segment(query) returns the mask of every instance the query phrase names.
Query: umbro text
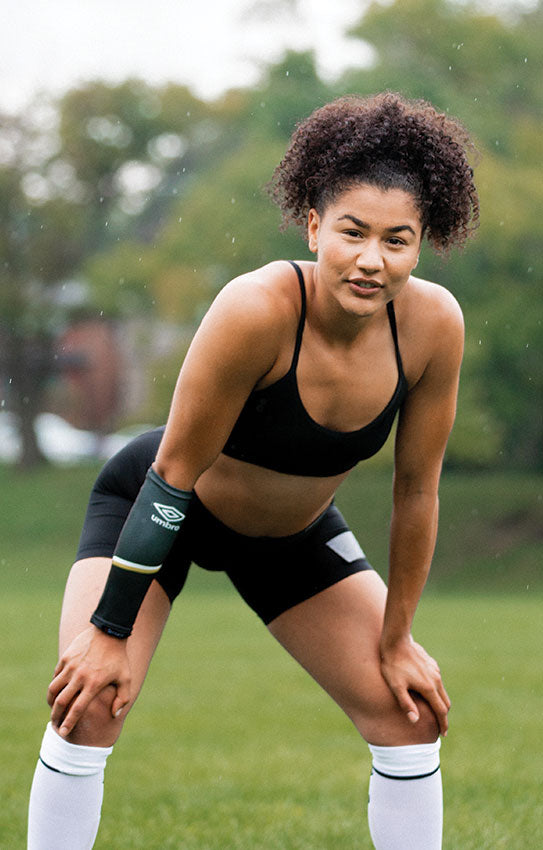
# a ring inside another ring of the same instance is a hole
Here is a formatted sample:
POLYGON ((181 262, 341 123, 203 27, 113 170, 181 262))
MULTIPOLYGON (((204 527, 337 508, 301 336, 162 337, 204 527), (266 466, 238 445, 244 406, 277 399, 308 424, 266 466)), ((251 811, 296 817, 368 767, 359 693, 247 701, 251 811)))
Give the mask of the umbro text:
POLYGON ((175 525, 164 520, 160 518, 153 513, 151 516, 152 521, 169 531, 179 531, 180 525, 175 525))

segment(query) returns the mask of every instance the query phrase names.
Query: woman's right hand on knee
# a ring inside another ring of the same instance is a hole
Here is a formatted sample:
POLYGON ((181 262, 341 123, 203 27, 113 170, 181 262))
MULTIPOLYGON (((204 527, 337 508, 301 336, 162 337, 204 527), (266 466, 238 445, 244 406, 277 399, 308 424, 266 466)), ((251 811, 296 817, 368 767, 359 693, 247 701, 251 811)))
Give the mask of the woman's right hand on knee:
POLYGON ((68 736, 93 699, 107 686, 114 685, 116 689, 116 694, 112 702, 111 711, 113 717, 117 717, 130 700, 130 671, 125 641, 105 634, 91 625, 75 638, 61 657, 54 671, 54 677, 48 689, 48 704, 52 707, 51 716, 52 724, 62 737, 68 736))

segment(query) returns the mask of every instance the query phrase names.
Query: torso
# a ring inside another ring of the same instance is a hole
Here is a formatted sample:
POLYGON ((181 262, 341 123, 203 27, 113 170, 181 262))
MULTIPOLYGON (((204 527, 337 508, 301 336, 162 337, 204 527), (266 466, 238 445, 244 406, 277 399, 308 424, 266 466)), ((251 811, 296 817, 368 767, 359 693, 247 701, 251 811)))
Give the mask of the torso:
MULTIPOLYGON (((379 416, 389 403, 398 385, 398 364, 386 309, 361 334, 346 345, 337 341, 331 344, 324 341, 312 320, 311 303, 312 263, 301 263, 307 286, 308 307, 296 375, 300 399, 309 417, 323 427, 341 432, 349 432, 363 427, 379 416)), ((348 470, 335 474, 307 476, 276 471, 221 454, 208 470, 198 478, 196 490, 207 507, 226 524, 243 534, 278 536, 295 533, 305 527, 325 509, 348 470)), ((405 289, 395 301, 399 343, 407 384, 414 384, 423 372, 431 350, 431 326, 432 304, 440 287, 411 278, 405 289), (421 325, 426 325, 426 332, 421 333, 421 325)), ((300 316, 300 294, 295 275, 283 264, 274 263, 271 270, 276 276, 280 265, 282 290, 291 308, 284 326, 284 343, 275 364, 256 386, 256 390, 272 386, 284 376, 290 368, 300 316)))
MULTIPOLYGON (((330 405, 324 421, 315 419, 308 411, 301 397, 298 376, 299 358, 304 347, 304 360, 309 367, 315 363, 314 358, 308 357, 304 342, 307 307, 305 283, 300 267, 295 263, 291 263, 297 274, 300 286, 301 310, 291 363, 287 372, 273 383, 255 388, 248 398, 222 451, 230 457, 282 473, 312 477, 336 476, 346 472, 358 463, 379 451, 388 437, 396 414, 405 398, 407 388, 398 343, 393 302, 386 303, 386 312, 393 344, 396 369, 395 381, 387 402, 371 421, 347 429, 328 424, 333 419, 338 400, 355 398, 360 391, 361 377, 366 379, 369 395, 371 388, 368 378, 371 372, 366 361, 355 362, 348 373, 330 360, 329 375, 320 371, 303 383, 316 384, 321 399, 330 405)), ((385 378, 383 388, 389 383, 385 378)))

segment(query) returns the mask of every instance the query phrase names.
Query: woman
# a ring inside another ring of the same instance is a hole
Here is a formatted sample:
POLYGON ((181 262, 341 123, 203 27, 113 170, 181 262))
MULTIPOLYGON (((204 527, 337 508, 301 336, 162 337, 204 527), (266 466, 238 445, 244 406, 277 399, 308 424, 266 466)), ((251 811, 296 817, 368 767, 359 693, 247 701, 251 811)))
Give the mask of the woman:
POLYGON ((233 280, 221 291, 199 328, 181 370, 166 427, 139 438, 105 466, 93 491, 77 560, 68 580, 60 627, 60 659, 47 695, 53 712, 43 742, 31 796, 29 848, 91 848, 98 827, 105 762, 140 689, 174 599, 182 588, 191 560, 207 569, 223 569, 272 633, 346 712, 370 747, 373 760, 369 809, 370 830, 376 850, 433 850, 441 846, 440 734, 446 734, 450 703, 436 663, 411 637, 410 628, 431 562, 437 530, 437 493, 443 454, 454 416, 463 341, 462 315, 454 297, 441 286, 413 277, 424 235, 439 251, 466 240, 478 215, 477 197, 467 156, 470 142, 461 125, 425 104, 388 93, 369 98, 345 97, 316 111, 298 127, 270 185, 285 219, 304 227, 315 262, 275 262, 233 280), (332 501, 350 468, 382 447, 398 410, 388 590, 372 568, 332 501))

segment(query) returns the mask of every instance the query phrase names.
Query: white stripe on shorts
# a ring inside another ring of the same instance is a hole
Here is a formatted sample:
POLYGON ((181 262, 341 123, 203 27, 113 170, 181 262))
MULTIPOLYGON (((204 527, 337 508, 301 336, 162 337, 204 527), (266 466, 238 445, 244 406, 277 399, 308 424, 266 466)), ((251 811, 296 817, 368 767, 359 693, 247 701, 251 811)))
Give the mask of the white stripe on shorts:
POLYGON ((361 548, 352 531, 345 531, 328 541, 326 545, 347 562, 351 563, 360 558, 366 558, 365 554, 361 548))

